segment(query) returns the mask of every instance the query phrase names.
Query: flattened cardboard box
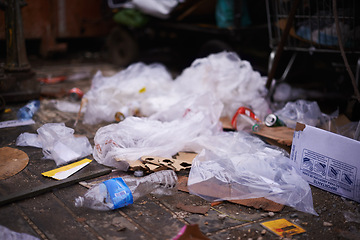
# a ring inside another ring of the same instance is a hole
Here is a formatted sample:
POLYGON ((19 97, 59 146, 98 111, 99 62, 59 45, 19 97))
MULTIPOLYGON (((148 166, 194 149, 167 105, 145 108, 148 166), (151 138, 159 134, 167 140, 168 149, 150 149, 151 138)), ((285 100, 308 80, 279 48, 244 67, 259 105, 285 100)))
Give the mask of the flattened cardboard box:
POLYGON ((360 202, 360 142, 350 138, 307 125, 297 123, 294 134, 290 156, 290 159, 293 161, 305 180, 312 185, 341 196, 360 202))

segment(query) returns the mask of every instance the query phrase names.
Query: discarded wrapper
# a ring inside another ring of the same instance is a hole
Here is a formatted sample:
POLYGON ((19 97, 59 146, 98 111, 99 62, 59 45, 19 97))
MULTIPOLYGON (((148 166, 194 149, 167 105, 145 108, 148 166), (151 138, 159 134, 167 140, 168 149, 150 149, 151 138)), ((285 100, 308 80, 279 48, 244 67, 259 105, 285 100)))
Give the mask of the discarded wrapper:
POLYGON ((276 219, 278 220, 273 220, 261 223, 261 225, 277 235, 282 237, 286 237, 306 232, 304 229, 292 223, 285 219, 276 219))
POLYGON ((61 180, 66 178, 70 176, 84 167, 89 164, 92 160, 86 158, 86 159, 81 160, 64 166, 59 168, 53 169, 53 170, 42 173, 43 177, 44 176, 53 178, 57 180, 61 180))

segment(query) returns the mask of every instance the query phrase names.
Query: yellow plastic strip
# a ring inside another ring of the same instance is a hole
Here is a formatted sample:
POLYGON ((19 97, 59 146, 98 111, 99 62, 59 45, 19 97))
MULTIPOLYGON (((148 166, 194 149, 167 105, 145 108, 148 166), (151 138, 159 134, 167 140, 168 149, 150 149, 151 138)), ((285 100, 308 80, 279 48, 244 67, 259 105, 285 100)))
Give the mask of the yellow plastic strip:
POLYGON ((81 160, 67 165, 62 167, 58 168, 42 173, 43 176, 49 177, 53 178, 57 180, 61 180, 66 178, 70 176, 84 167, 89 164, 92 160, 86 158, 86 159, 81 160))

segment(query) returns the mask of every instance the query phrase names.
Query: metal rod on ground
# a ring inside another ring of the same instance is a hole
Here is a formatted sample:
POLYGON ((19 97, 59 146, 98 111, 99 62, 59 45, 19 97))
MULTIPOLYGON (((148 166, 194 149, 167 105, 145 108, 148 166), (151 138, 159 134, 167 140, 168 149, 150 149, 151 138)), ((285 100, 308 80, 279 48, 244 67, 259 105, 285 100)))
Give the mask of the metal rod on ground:
POLYGON ((113 170, 110 169, 101 169, 88 173, 84 173, 78 176, 74 176, 70 178, 64 180, 53 182, 35 187, 22 191, 11 194, 0 198, 0 206, 11 203, 16 201, 25 199, 27 198, 36 196, 47 192, 53 189, 58 188, 69 186, 76 183, 89 179, 95 178, 103 175, 108 174, 113 170))

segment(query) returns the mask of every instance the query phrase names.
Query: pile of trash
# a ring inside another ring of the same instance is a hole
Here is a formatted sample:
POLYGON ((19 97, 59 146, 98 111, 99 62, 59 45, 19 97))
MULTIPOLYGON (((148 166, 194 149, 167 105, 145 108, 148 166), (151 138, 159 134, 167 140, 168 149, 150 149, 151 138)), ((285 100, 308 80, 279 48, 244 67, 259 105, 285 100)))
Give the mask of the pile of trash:
MULTIPOLYGON (((261 76, 259 72, 253 70, 249 62, 240 59, 236 53, 230 52, 222 52, 210 55, 206 58, 197 59, 177 77, 174 80, 164 66, 160 64, 153 64, 135 63, 112 77, 104 77, 99 71, 93 79, 91 90, 84 95, 87 103, 83 122, 87 124, 95 124, 102 121, 113 122, 118 111, 126 117, 135 114, 146 117, 152 117, 158 113, 172 108, 172 114, 177 114, 171 118, 176 118, 185 114, 188 109, 176 109, 175 107, 183 106, 194 107, 190 101, 195 96, 206 94, 212 94, 216 101, 224 105, 221 113, 222 117, 231 117, 239 106, 249 106, 259 118, 263 118, 270 110, 265 98, 267 91, 265 86, 266 78, 261 76)), ((209 108, 211 104, 204 102, 201 108, 209 108)))
MULTIPOLYGON (((136 63, 110 77, 105 77, 99 72, 94 76, 91 88, 84 96, 85 107, 83 122, 87 124, 96 124, 102 122, 110 123, 98 129, 94 138, 93 156, 96 161, 104 165, 127 171, 131 163, 138 160, 143 156, 170 157, 181 151, 197 152, 191 168, 188 183, 190 192, 212 201, 255 198, 264 197, 270 200, 293 207, 301 211, 317 215, 313 207, 310 185, 302 178, 285 151, 266 144, 258 138, 241 129, 224 133, 221 118, 226 117, 231 119, 239 107, 245 106, 255 114, 260 121, 272 112, 265 98, 267 91, 265 85, 266 79, 253 70, 249 62, 241 60, 236 53, 222 52, 195 61, 174 80, 162 64, 152 64, 136 63), (226 187, 226 191, 211 192, 206 190, 206 186, 226 187), (122 116, 119 123, 114 123, 116 116, 122 116)), ((31 135, 31 143, 20 135, 17 144, 43 147, 45 158, 54 159, 59 166, 69 159, 58 159, 58 155, 63 155, 66 148, 77 145, 79 149, 72 156, 77 159, 89 153, 89 143, 84 142, 80 144, 74 143, 81 140, 68 135, 70 145, 63 141, 66 134, 74 134, 65 127, 56 124, 44 126, 38 130, 39 135, 31 135), (53 127, 57 128, 55 136, 49 139, 49 132, 54 132, 53 127)), ((317 124, 320 116, 311 109, 311 114, 298 114, 306 108, 303 102, 295 104, 301 108, 287 107, 291 110, 276 113, 295 122, 310 118, 315 121, 306 123, 317 124)))

